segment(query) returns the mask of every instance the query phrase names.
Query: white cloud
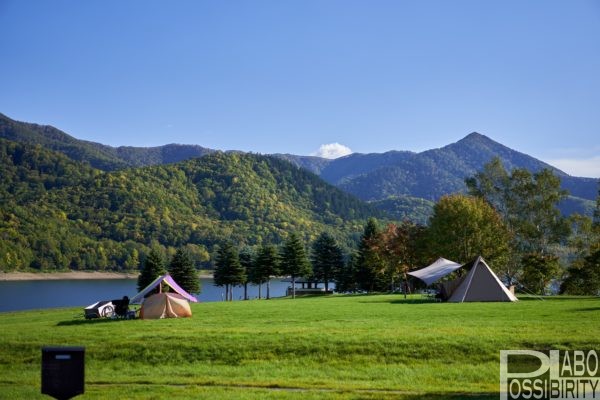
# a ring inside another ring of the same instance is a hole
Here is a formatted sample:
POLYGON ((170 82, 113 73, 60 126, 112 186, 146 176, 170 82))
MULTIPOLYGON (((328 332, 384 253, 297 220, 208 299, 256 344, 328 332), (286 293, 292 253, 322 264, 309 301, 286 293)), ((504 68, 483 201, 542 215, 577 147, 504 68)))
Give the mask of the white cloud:
POLYGON ((337 143, 324 144, 320 146, 316 152, 311 153, 310 155, 324 158, 333 159, 347 155, 351 154, 352 150, 348 147, 344 145, 340 144, 336 142, 337 143))
POLYGON ((583 177, 600 178, 600 156, 593 156, 595 157, 586 158, 568 159, 566 158, 549 160, 548 163, 562 170, 572 176, 583 177))

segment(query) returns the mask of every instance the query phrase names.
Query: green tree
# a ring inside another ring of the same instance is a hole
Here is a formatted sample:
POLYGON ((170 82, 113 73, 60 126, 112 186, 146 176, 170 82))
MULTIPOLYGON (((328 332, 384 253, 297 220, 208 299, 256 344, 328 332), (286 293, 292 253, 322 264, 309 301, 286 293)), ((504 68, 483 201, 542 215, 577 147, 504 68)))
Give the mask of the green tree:
POLYGON ((517 169, 512 173, 510 193, 515 197, 509 197, 509 208, 511 212, 511 225, 515 228, 521 249, 525 251, 536 252, 544 254, 550 251, 549 245, 558 243, 568 236, 569 232, 568 223, 562 216, 557 206, 559 202, 566 197, 567 192, 560 188, 560 179, 547 169, 541 171, 532 175, 527 171, 517 169))
POLYGON ((279 274, 280 273, 279 262, 279 258, 276 247, 270 244, 268 245, 263 245, 258 252, 249 275, 249 280, 253 283, 258 285, 259 291, 259 300, 262 295, 262 284, 265 283, 267 289, 266 298, 270 300, 270 278, 279 274))
MULTIPOLYGON (((596 236, 600 238, 600 181, 599 183, 599 189, 597 198, 596 203, 596 207, 594 212, 593 229, 596 236)), ((596 249, 600 250, 600 241, 599 239, 595 245, 594 250, 596 249)))
POLYGON ((348 258, 342 269, 339 270, 337 274, 334 278, 336 286, 336 290, 338 293, 351 292, 355 292, 359 290, 357 274, 358 274, 357 261, 357 257, 356 253, 352 253, 348 258))
POLYGON ((598 295, 600 292, 600 249, 596 250, 596 251, 584 258, 583 263, 579 264, 572 264, 570 268, 567 271, 567 275, 562 284, 560 291, 565 294, 580 295, 598 295))
POLYGON ((137 281, 137 288, 139 292, 144 289, 158 277, 166 273, 164 257, 161 251, 157 248, 152 248, 150 252, 146 258, 142 266, 140 274, 137 281))
POLYGON ((125 262, 124 265, 127 269, 132 269, 138 266, 139 266, 139 254, 138 250, 134 248, 131 252, 127 257, 125 262))
POLYGON ((554 175, 551 170, 545 169, 533 174, 525 169, 515 169, 509 174, 504 168, 500 160, 496 158, 484 166, 482 171, 467 179, 466 183, 470 194, 484 199, 499 212, 512 237, 511 249, 515 257, 511 261, 514 265, 527 253, 548 253, 552 245, 560 242, 565 239, 569 232, 568 223, 561 215, 557 205, 568 193, 560 188, 560 178, 554 175))
POLYGON ((600 236, 593 224, 593 220, 589 217, 578 214, 574 214, 568 217, 571 228, 571 233, 568 239, 567 243, 569 247, 569 253, 575 257, 574 263, 581 262, 587 256, 596 249, 596 245, 600 239, 600 236))
POLYGON ((569 243, 574 250, 573 251, 577 256, 573 261, 566 272, 565 277, 561 285, 561 293, 577 295, 597 295, 600 291, 600 189, 599 191, 593 220, 583 216, 577 215, 570 216, 572 231, 569 243))
POLYGON ((250 247, 246 246, 240 251, 239 255, 240 263, 244 271, 244 278, 243 282, 244 290, 244 300, 248 300, 248 289, 247 291, 249 280, 248 276, 254 265, 255 254, 250 247))
POLYGON ((522 263, 523 265, 523 273, 521 277, 520 282, 526 289, 537 294, 544 294, 547 287, 553 278, 556 278, 560 271, 560 267, 558 257, 551 255, 545 255, 538 253, 531 253, 524 256, 522 263))
POLYGON ((310 264, 307 257, 304 245, 296 233, 292 233, 284 244, 281 253, 281 272, 291 277, 292 283, 292 298, 295 298, 296 292, 295 283, 297 277, 308 277, 312 273, 310 264))
POLYGON ((220 286, 225 286, 226 290, 226 300, 232 301, 233 286, 238 285, 242 285, 246 279, 246 274, 244 269, 240 262, 238 251, 231 242, 227 242, 220 247, 217 255, 216 264, 213 277, 215 285, 220 286))
POLYGON ((465 182, 470 195, 483 198, 498 212, 505 218, 505 223, 509 214, 507 200, 510 195, 509 191, 510 185, 510 177, 503 165, 499 157, 495 157, 488 163, 484 165, 483 170, 477 173, 472 177, 466 179, 465 182))
POLYGON ((344 266, 344 260, 342 251, 334 239, 330 234, 324 232, 313 242, 311 256, 311 260, 313 272, 313 276, 317 282, 324 282, 326 291, 329 291, 329 282, 334 280, 334 277, 338 275, 340 271, 344 266))
POLYGON ((169 272, 171 276, 179 285, 183 289, 189 293, 193 294, 200 293, 200 282, 198 273, 188 252, 184 248, 179 248, 175 253, 169 265, 169 272))
POLYGON ((565 218, 561 216, 557 206, 560 201, 566 197, 567 192, 560 188, 560 179, 549 170, 545 169, 534 174, 524 169, 515 169, 509 174, 504 168, 500 160, 496 158, 484 166, 484 169, 473 177, 466 180, 467 186, 471 194, 484 199, 499 212, 505 225, 509 232, 511 249, 505 270, 509 283, 523 271, 521 262, 525 255, 530 253, 551 254, 555 253, 556 245, 561 243, 569 236, 569 225, 565 218))
POLYGON ((376 245, 381 239, 381 234, 379 228, 375 219, 370 218, 367 222, 360 240, 356 257, 356 275, 357 285, 360 290, 364 290, 369 292, 386 290, 387 285, 384 273, 385 269, 385 264, 380 255, 376 249, 376 245))
POLYGON ((511 278, 509 272, 504 269, 508 257, 509 247, 509 237, 508 232, 497 212, 487 203, 483 199, 462 195, 444 196, 436 203, 427 233, 427 238, 430 256, 443 256, 460 263, 465 263, 480 255, 486 259, 491 266, 505 274, 507 278, 511 278))

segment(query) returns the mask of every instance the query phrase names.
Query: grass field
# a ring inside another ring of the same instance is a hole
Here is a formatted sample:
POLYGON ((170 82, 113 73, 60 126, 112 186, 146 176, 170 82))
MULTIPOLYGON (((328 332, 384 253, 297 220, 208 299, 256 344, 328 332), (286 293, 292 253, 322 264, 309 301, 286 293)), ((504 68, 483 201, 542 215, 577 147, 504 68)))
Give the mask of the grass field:
POLYGON ((78 398, 99 399, 229 398, 236 399, 498 399, 499 349, 600 349, 600 299, 557 297, 544 300, 523 299, 517 303, 475 303, 457 304, 433 303, 414 298, 405 300, 399 295, 344 296, 194 304, 192 319, 148 320, 83 320, 81 309, 60 309, 0 314, 0 399, 48 398, 40 395, 41 347, 47 345, 86 346, 86 394, 78 398))

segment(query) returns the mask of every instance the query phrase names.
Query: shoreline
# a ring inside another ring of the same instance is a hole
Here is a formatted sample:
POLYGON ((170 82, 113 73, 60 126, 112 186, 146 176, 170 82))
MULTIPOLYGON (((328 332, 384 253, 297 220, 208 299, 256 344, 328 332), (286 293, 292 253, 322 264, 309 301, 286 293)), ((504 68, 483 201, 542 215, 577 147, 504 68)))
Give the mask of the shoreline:
POLYGON ((68 271, 64 272, 41 272, 37 273, 29 272, 0 272, 0 281, 27 281, 50 280, 90 280, 113 279, 137 279, 139 273, 102 272, 97 271, 68 271))
MULTIPOLYGON (((65 272, 0 272, 0 281, 31 281, 54 280, 82 280, 131 279, 137 279, 139 272, 111 272, 89 271, 67 271, 65 272)), ((199 278, 212 278, 212 275, 208 274, 199 274, 199 278)))

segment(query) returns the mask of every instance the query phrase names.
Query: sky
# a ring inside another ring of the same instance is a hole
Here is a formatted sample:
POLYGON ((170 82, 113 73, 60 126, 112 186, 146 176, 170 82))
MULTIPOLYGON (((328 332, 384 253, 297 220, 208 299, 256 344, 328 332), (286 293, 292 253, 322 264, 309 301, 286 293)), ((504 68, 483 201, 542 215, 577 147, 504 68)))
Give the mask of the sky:
POLYGON ((518 151, 532 155, 577 176, 600 177, 600 0, 504 0, 500 1, 366 0, 227 0, 163 1, 141 0, 66 1, 0 0, 0 112, 16 120, 52 125, 76 137, 110 145, 153 146, 171 143, 196 144, 214 149, 336 157, 352 152, 419 151, 442 147, 476 131, 518 151))

